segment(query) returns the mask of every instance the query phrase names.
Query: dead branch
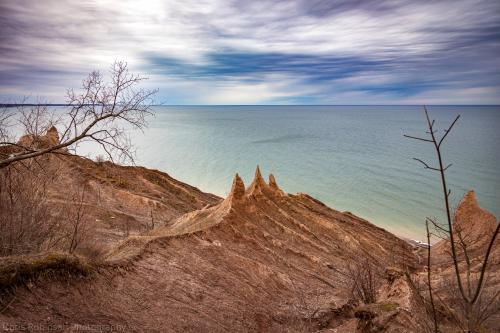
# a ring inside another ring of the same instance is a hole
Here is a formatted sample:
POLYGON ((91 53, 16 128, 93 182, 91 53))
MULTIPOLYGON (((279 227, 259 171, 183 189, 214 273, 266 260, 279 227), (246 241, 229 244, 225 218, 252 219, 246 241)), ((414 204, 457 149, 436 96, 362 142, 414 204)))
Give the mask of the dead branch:
MULTIPOLYGON (((111 83, 105 83, 102 75, 98 72, 94 71, 83 81, 81 93, 70 89, 67 93, 69 111, 59 119, 63 128, 58 143, 47 146, 29 145, 3 140, 3 134, 0 146, 18 148, 10 154, 0 155, 0 169, 15 162, 68 149, 76 153, 79 144, 89 141, 99 145, 111 160, 115 159, 133 162, 134 153, 127 134, 127 129, 144 129, 147 123, 145 118, 151 114, 152 98, 156 90, 135 89, 145 78, 129 73, 127 63, 120 61, 116 61, 111 68, 111 83)), ((21 105, 21 117, 19 121, 27 135, 36 142, 46 130, 56 122, 44 106, 38 105, 27 109, 21 105)), ((0 120, 0 133, 5 132, 5 126, 1 126, 8 117, 1 115, 0 120)))

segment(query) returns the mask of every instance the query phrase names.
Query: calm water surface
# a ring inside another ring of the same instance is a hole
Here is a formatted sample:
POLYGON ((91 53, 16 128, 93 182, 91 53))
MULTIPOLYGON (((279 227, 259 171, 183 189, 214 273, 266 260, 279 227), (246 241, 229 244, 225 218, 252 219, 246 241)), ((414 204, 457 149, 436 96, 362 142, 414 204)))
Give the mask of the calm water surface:
MULTIPOLYGON (((273 172, 280 186, 287 192, 306 192, 336 209, 355 213, 397 234, 413 238, 424 239, 423 221, 427 215, 443 219, 442 202, 438 174, 422 168, 412 157, 418 157, 434 163, 432 145, 404 138, 402 134, 421 135, 425 132, 425 119, 421 108, 414 106, 211 106, 187 107, 155 107, 155 116, 145 133, 133 133, 133 139, 138 149, 138 164, 168 172, 173 177, 218 195, 225 196, 229 191, 233 175, 239 171, 247 185, 252 180, 255 166, 259 165, 264 173, 273 172)), ((448 173, 453 203, 457 203, 467 190, 475 189, 481 205, 499 216, 500 210, 500 148, 500 107, 468 106, 435 106, 429 108, 438 125, 447 126, 456 114, 461 114, 461 119, 443 146, 445 161, 453 164, 448 173)))

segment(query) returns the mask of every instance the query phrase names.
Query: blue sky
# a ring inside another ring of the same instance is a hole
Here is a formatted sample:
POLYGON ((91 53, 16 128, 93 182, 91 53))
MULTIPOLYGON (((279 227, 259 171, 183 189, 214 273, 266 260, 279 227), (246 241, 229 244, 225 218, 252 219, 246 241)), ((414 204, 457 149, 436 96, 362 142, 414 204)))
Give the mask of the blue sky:
POLYGON ((105 72, 115 59, 126 60, 133 71, 149 77, 146 86, 160 89, 155 102, 169 104, 500 104, 500 1, 471 0, 467 1, 367 1, 345 0, 331 1, 309 0, 281 1, 162 0, 136 1, 86 0, 56 1, 0 0, 0 102, 11 102, 23 96, 38 96, 52 103, 64 102, 66 88, 77 88, 85 75, 95 69, 105 72))

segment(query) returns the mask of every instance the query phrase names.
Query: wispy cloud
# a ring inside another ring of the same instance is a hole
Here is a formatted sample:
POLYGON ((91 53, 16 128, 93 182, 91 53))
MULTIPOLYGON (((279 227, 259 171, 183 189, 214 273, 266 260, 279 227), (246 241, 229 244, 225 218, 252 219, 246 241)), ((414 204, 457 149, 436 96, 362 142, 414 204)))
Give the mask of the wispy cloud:
POLYGON ((500 3, 486 0, 448 1, 331 1, 311 0, 281 1, 169 1, 153 0, 140 2, 131 0, 55 1, 4 0, 0 4, 0 96, 5 98, 29 94, 40 94, 55 102, 62 101, 65 88, 78 85, 83 75, 93 69, 105 70, 114 59, 126 59, 133 69, 151 78, 147 84, 161 88, 158 100, 168 103, 190 104, 203 103, 219 104, 288 103, 458 103, 500 103, 500 3))

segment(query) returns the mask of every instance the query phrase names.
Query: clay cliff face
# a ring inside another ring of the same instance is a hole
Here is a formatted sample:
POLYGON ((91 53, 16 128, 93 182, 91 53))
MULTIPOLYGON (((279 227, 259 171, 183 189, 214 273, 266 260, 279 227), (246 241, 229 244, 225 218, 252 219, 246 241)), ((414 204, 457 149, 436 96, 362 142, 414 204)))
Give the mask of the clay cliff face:
MULTIPOLYGON (((67 323, 69 332, 80 324, 126 325, 127 331, 196 332, 302 332, 336 328, 343 332, 355 332, 358 321, 354 316, 342 271, 347 262, 367 258, 380 267, 385 267, 393 262, 395 248, 406 253, 408 262, 414 261, 408 244, 384 230, 351 214, 345 214, 334 210, 305 194, 290 195, 282 192, 272 174, 266 184, 258 168, 252 182, 246 189, 241 178, 236 174, 230 195, 222 201, 183 215, 146 235, 131 237, 110 252, 104 265, 87 278, 68 281, 40 280, 28 290, 20 289, 7 312, 2 315, 2 319, 12 323, 20 320, 25 322, 36 321, 53 324, 67 323)), ((403 304, 391 304, 386 326, 408 312, 403 304)))
POLYGON ((86 190, 87 212, 97 223, 102 232, 102 239, 108 238, 116 240, 113 235, 123 235, 124 230, 128 228, 130 234, 138 234, 150 229, 153 222, 155 228, 170 223, 178 217, 186 213, 222 201, 219 197, 211 194, 205 193, 194 187, 181 182, 160 171, 137 167, 119 166, 110 162, 101 162, 97 163, 89 160, 72 157, 64 157, 60 162, 62 172, 58 182, 53 185, 53 201, 61 201, 70 194, 72 189, 85 186, 86 190))

